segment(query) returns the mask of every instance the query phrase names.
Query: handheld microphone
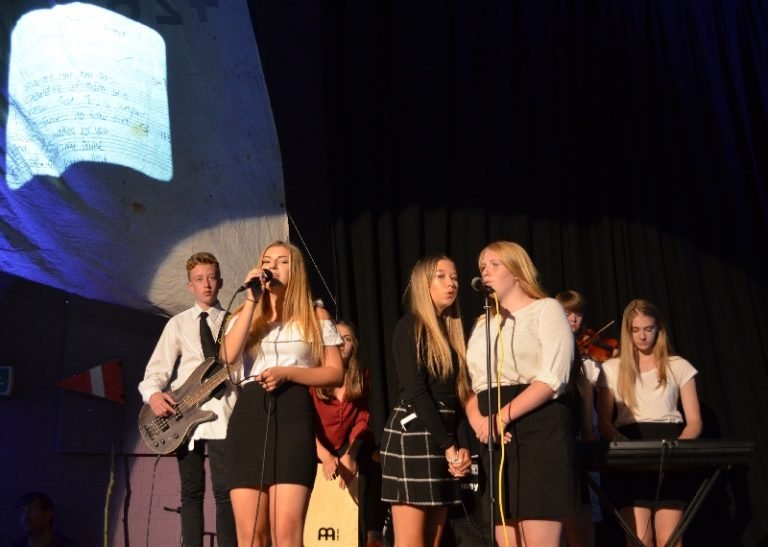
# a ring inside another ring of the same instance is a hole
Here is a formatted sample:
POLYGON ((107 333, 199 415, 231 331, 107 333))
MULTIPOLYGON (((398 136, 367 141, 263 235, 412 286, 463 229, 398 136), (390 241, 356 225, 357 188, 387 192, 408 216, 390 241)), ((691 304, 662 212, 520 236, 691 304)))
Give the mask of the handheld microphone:
POLYGON ((263 270, 261 276, 252 278, 238 288, 237 293, 241 292, 247 289, 260 287, 262 278, 266 282, 270 282, 273 278, 273 273, 269 270, 263 270))
POLYGON ((471 282, 471 288, 476 291, 479 292, 491 293, 495 290, 484 283, 481 277, 474 277, 471 282))

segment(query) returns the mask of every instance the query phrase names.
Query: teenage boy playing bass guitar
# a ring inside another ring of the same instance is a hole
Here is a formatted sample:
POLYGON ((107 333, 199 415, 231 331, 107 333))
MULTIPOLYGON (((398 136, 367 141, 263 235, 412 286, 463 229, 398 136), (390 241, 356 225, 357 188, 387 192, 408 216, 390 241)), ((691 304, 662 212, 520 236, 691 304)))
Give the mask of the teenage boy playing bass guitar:
MULTIPOLYGON (((187 260, 188 287, 196 300, 192 307, 170 318, 146 367, 144 378, 138 387, 144 401, 156 416, 172 416, 176 411, 176 402, 170 393, 184 384, 215 348, 211 347, 224 319, 225 312, 218 300, 218 293, 223 283, 218 262, 213 254, 202 252, 193 255, 187 260), (167 392, 167 387, 178 359, 177 375, 167 392), (211 331, 210 338, 201 328, 205 323, 211 331), (204 351, 203 346, 207 343, 209 347, 204 351)), ((207 448, 211 473, 212 487, 216 503, 216 527, 218 544, 224 546, 236 546, 236 535, 225 471, 224 444, 228 421, 236 400, 236 392, 228 381, 220 387, 224 394, 215 396, 201 405, 201 409, 215 411, 216 419, 201 424, 195 428, 188 442, 182 443, 175 452, 179 467, 181 487, 181 514, 183 546, 202 546, 203 534, 203 501, 205 489, 204 457, 207 448)))

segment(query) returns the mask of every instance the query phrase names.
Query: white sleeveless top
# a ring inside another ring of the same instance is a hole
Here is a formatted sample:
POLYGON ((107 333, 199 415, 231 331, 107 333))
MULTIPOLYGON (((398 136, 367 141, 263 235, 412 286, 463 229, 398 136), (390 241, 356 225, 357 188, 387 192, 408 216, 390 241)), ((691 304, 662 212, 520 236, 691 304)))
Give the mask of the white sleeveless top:
MULTIPOLYGON (((261 342, 258 352, 255 356, 247 352, 243 354, 243 367, 242 372, 245 378, 243 384, 254 380, 254 378, 268 368, 279 366, 293 366, 309 368, 319 365, 312 357, 310 344, 304 340, 296 322, 289 323, 274 323, 261 342)), ((328 319, 321 319, 319 322, 324 346, 338 346, 343 344, 343 340, 339 334, 333 321, 328 319)), ((229 328, 234 324, 236 318, 232 319, 229 328)))

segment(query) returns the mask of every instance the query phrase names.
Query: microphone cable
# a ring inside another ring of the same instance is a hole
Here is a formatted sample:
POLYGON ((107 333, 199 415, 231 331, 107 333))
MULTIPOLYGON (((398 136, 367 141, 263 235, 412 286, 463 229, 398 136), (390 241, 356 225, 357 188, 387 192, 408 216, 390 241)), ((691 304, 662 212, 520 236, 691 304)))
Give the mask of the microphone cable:
MULTIPOLYGON (((228 378, 230 382, 233 386, 238 387, 247 380, 255 377, 255 375, 244 377, 239 381, 235 379, 232 370, 232 365, 230 364, 226 349, 226 347, 223 347, 223 364, 226 369, 228 378)), ((218 336, 216 341, 218 346, 220 347, 224 336, 227 322, 231 317, 230 309, 236 296, 242 291, 237 290, 230 300, 225 311, 224 318, 220 327, 218 336)), ((242 362, 242 356, 239 361, 242 362)))
MULTIPOLYGON (((253 545, 256 535, 258 519, 263 492, 263 485, 265 466, 266 454, 268 437, 272 406, 274 396, 268 393, 266 394, 269 399, 267 411, 267 418, 264 439, 262 454, 259 484, 258 493, 258 497, 255 514, 253 531, 250 543, 250 545, 253 545)), ((270 537, 271 535, 271 524, 270 526, 270 537)))
MULTIPOLYGON (((502 502, 504 498, 503 493, 503 480, 504 476, 503 469, 506 453, 504 438, 505 434, 501 413, 502 406, 501 375, 502 367, 505 360, 505 345, 502 339, 502 323, 499 300, 495 292, 492 292, 496 310, 497 328, 497 341, 495 346, 500 348, 500 353, 496 368, 497 409, 496 424, 499 434, 500 454, 499 465, 499 469, 497 477, 497 489, 498 509, 505 540, 505 546, 509 547, 509 541, 502 502)), ((514 343, 516 323, 516 318, 511 313, 509 318, 512 322, 512 331, 510 339, 510 345, 513 367, 516 372, 518 370, 514 348, 514 343)), ((521 523, 520 530, 524 540, 524 529, 521 523)))
MULTIPOLYGON (((224 318, 222 321, 216 341, 220 348, 222 348, 222 343, 227 323, 231 316, 230 310, 235 298, 240 291, 236 291, 232 296, 226 308, 224 318)), ((226 369, 228 378, 230 382, 233 386, 238 387, 242 381, 238 382, 234 379, 225 345, 222 350, 223 356, 223 364, 226 369)))
MULTIPOLYGON (((223 364, 226 368, 228 379, 233 386, 238 387, 246 381, 256 377, 257 375, 253 375, 245 376, 239 381, 235 379, 232 371, 233 365, 230 364, 225 347, 223 348, 223 364)), ((231 316, 230 309, 235 297, 242 291, 237 291, 232 297, 226 309, 224 319, 220 328, 219 335, 217 338, 217 343, 221 348, 221 342, 225 333, 226 323, 231 316)), ((322 307, 322 301, 319 300, 315 302, 322 307)), ((240 362, 242 362, 242 358, 241 356, 240 362)))
MULTIPOLYGON (((505 345, 502 338, 502 323, 499 300, 494 290, 493 295, 496 310, 497 330, 497 341, 495 346, 500 348, 500 356, 497 360, 496 373, 497 404, 496 427, 499 433, 500 454, 499 465, 499 469, 497 479, 497 489, 498 509, 505 541, 505 546, 509 547, 509 542, 503 507, 503 469, 505 458, 505 448, 504 435, 505 435, 501 413, 502 404, 501 403, 502 396, 501 385, 501 371, 505 358, 505 345)), ((513 347, 514 341, 514 317, 510 315, 513 322, 513 329, 511 343, 513 347)), ((512 346, 512 354, 514 360, 514 351, 512 346)))
MULTIPOLYGON (((268 399, 266 422, 263 444, 262 453, 260 475, 258 490, 258 496, 255 513, 253 530, 250 545, 253 545, 256 535, 258 519, 263 492, 263 483, 270 422, 274 397, 273 395, 265 391, 268 399)), ((227 355, 226 346, 223 346, 223 352, 224 362, 230 382, 237 387, 247 380, 254 377, 253 375, 245 377, 241 381, 236 381, 230 368, 229 360, 227 355)), ((225 317, 220 328, 219 335, 217 342, 222 343, 226 322, 230 316, 230 309, 235 298, 240 291, 238 291, 232 297, 229 302, 225 312, 225 317)))

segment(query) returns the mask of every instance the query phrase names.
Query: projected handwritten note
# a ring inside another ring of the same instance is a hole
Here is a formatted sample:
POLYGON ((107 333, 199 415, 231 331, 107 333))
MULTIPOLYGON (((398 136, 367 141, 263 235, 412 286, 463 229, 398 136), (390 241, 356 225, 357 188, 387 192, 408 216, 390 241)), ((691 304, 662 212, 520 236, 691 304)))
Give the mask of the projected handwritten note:
POLYGON ((80 161, 113 163, 135 169, 154 179, 168 181, 173 174, 164 41, 157 32, 114 12, 90 4, 74 3, 30 12, 21 18, 12 33, 9 75, 9 110, 7 130, 6 180, 10 188, 19 189, 35 175, 59 176, 68 166, 80 161))

